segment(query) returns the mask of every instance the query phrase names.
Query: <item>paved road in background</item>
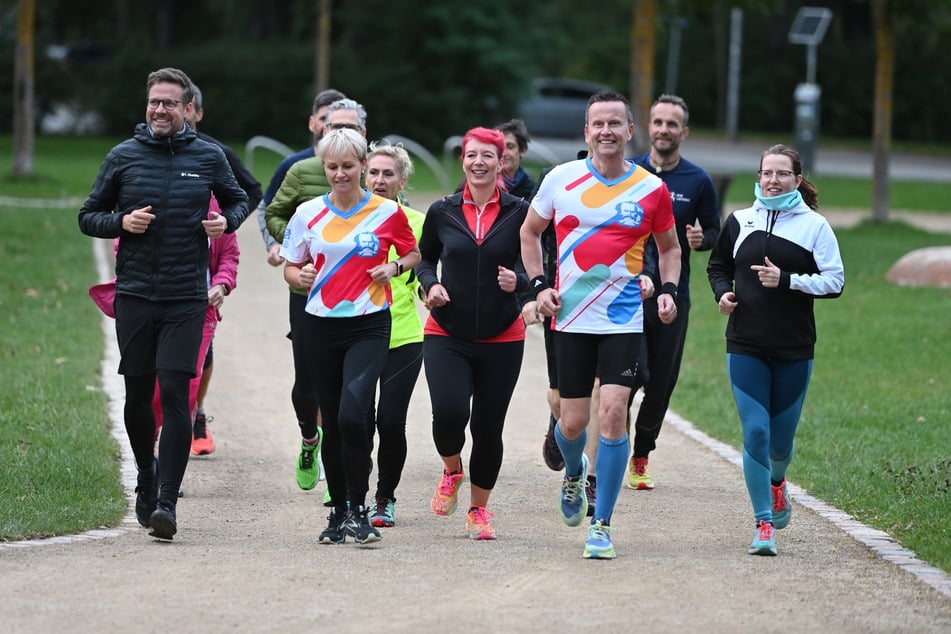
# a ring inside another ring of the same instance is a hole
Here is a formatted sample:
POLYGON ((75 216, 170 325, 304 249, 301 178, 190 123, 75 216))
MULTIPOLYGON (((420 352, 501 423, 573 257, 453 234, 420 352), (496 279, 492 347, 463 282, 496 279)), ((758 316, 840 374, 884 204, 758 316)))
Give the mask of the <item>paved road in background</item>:
MULTIPOLYGON (((711 173, 736 174, 749 174, 751 178, 758 165, 760 155, 767 146, 761 143, 743 142, 732 143, 713 137, 688 137, 682 146, 682 153, 684 157, 706 169, 711 173)), ((890 162, 890 175, 892 179, 919 181, 951 182, 951 157, 937 157, 893 151, 890 162)), ((872 178, 872 152, 849 149, 823 148, 820 144, 815 153, 816 166, 813 172, 817 175, 840 176, 863 178, 872 178)), ((547 160, 552 154, 561 161, 574 159, 578 151, 585 148, 583 139, 561 139, 543 138, 534 141, 534 147, 530 143, 530 151, 540 152, 547 160)))

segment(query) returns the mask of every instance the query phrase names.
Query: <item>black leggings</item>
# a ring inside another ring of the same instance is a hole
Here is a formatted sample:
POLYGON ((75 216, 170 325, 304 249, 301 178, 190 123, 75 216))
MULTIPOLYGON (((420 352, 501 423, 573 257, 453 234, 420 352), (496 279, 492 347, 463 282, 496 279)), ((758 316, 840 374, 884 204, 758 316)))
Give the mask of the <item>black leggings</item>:
POLYGON ((163 417, 163 423, 159 447, 159 498, 175 502, 187 466, 192 436, 192 424, 188 401, 190 373, 172 370, 158 370, 156 374, 124 377, 126 392, 124 415, 125 425, 137 466, 141 470, 151 469, 154 453, 155 419, 152 407, 156 378, 158 379, 163 417))
POLYGON ((385 364, 392 321, 388 310, 361 316, 341 318, 317 317, 307 314, 307 319, 295 325, 293 335, 296 343, 308 350, 307 367, 314 379, 323 422, 322 460, 326 471, 328 489, 335 505, 342 509, 348 499, 353 507, 364 505, 372 463, 367 422, 375 388, 385 364))
POLYGON ((384 368, 380 378, 380 396, 375 412, 371 401, 368 431, 372 450, 374 430, 378 431, 380 437, 377 458, 378 479, 375 497, 395 499, 395 491, 400 481, 407 454, 406 427, 407 412, 415 385, 422 366, 422 342, 408 344, 389 350, 384 368))
POLYGON ((644 387, 644 395, 636 417, 633 455, 637 457, 646 457, 654 449, 679 375, 689 317, 690 305, 689 299, 676 300, 678 317, 670 324, 663 324, 658 317, 656 298, 645 300, 644 321, 647 352, 648 379, 644 387))
POLYGON ((315 438, 317 431, 318 401, 315 382, 309 367, 309 358, 313 353, 304 344, 303 339, 295 337, 295 333, 302 328, 306 329, 309 320, 314 318, 305 311, 307 297, 290 291, 289 304, 290 335, 294 367, 294 382, 291 392, 291 399, 298 421, 302 438, 307 439, 315 438))
POLYGON ((494 488, 501 466, 503 455, 502 434, 507 410, 518 379, 524 348, 524 341, 497 343, 466 342, 447 336, 426 335, 424 343, 425 372, 430 392, 433 415, 433 440, 440 456, 447 457, 461 453, 465 442, 467 423, 473 440, 468 477, 473 485, 488 490, 494 488))

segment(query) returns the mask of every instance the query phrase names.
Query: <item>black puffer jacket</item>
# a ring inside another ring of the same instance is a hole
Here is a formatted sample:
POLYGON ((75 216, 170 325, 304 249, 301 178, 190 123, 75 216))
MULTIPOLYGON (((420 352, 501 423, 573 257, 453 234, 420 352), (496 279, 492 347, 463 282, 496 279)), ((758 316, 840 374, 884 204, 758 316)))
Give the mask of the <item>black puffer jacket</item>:
POLYGON ((489 339, 502 333, 521 315, 517 293, 528 289, 528 281, 521 263, 519 231, 528 209, 527 201, 502 192, 500 196, 500 213, 479 245, 462 212, 462 193, 456 193, 432 204, 427 213, 419 245, 423 261, 414 269, 426 294, 434 284, 441 283, 450 295, 450 303, 431 309, 431 316, 452 336, 467 341, 489 339), (498 265, 517 271, 516 293, 508 293, 501 290, 498 283, 498 265))
POLYGON ((234 232, 249 214, 248 197, 238 184, 221 149, 215 145, 197 138, 195 131, 188 127, 171 138, 156 139, 143 122, 136 127, 134 137, 114 147, 105 158, 91 192, 79 212, 79 227, 84 234, 102 238, 120 238, 116 263, 117 293, 140 297, 154 301, 175 301, 207 298, 208 238, 201 222, 207 218, 210 195, 214 194, 227 220, 227 232, 234 232), (124 214, 151 204, 155 218, 144 234, 128 233, 121 228, 124 214))

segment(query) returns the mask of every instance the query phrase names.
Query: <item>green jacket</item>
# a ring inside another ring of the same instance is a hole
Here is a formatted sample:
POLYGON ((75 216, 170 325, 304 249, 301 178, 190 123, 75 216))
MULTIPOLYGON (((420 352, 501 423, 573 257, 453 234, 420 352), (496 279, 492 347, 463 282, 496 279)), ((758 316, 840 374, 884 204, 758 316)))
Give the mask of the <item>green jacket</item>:
MULTIPOLYGON (((331 189, 326 177, 321 158, 313 157, 296 162, 289 169, 278 191, 266 209, 265 218, 268 231, 274 239, 281 243, 288 223, 300 204, 324 194, 331 189)), ((307 289, 301 289, 290 286, 290 291, 302 295, 307 295, 307 289)))

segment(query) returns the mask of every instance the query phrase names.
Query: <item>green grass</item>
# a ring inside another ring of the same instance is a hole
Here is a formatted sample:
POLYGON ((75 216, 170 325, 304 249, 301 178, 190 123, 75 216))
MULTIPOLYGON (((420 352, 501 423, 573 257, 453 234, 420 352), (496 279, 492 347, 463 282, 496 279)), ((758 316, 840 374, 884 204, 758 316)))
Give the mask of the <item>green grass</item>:
MULTIPOLYGON (((951 384, 946 363, 951 354, 951 297, 946 289, 900 287, 885 281, 886 269, 906 252, 922 247, 948 244, 949 236, 924 233, 897 222, 879 226, 867 223, 854 229, 837 231, 846 269, 846 288, 841 298, 816 302, 818 341, 813 375, 797 436, 796 453, 789 478, 820 498, 875 527, 887 531, 920 556, 947 571, 951 571, 951 534, 945 525, 951 514, 951 384)), ((705 431, 736 448, 742 445, 740 428, 726 373, 723 331, 727 320, 717 312, 705 277, 706 253, 693 253, 690 326, 680 380, 670 406, 705 431)))
POLYGON ((119 478, 117 445, 110 435, 105 398, 99 387, 99 363, 104 345, 99 313, 85 292, 95 278, 90 240, 79 233, 75 210, 0 209, 0 341, 0 538, 17 538, 75 532, 102 525, 116 525, 124 514, 126 502, 119 478))
MULTIPOLYGON (((951 298, 946 290, 897 287, 883 280, 886 269, 903 254, 915 248, 949 243, 949 236, 923 233, 896 222, 837 231, 846 265, 847 287, 841 299, 816 303, 819 337, 814 375, 805 406, 790 478, 813 494, 887 532, 933 564, 951 572, 951 534, 945 525, 951 514, 951 426, 951 387, 946 365, 951 353, 951 298)), ((69 533, 119 522, 127 506, 118 476, 118 448, 110 435, 105 396, 99 391, 99 365, 103 344, 99 314, 85 292, 95 278, 90 239, 78 231, 75 206, 60 210, 0 207, 0 404, 0 539, 69 533)), ((683 369, 671 407, 710 434, 739 448, 740 430, 725 371, 723 335, 725 320, 715 309, 704 275, 707 253, 694 254, 693 307, 683 369)), ((37 178, 22 182, 10 179, 10 140, 0 136, 0 184, 3 194, 39 198, 84 198, 113 139, 38 138, 37 178)), ((829 178, 818 183, 823 200, 848 200, 847 207, 857 207, 856 193, 868 183, 829 178)), ((281 157, 259 150, 254 161, 254 172, 265 186, 281 157)), ((420 161, 413 183, 417 193, 441 191, 439 183, 420 161)), ((932 197, 951 201, 949 185, 932 197)), ((431 201, 413 198, 416 207, 425 209, 431 201)))
MULTIPOLYGON (((942 213, 951 214, 951 183, 892 181, 890 185, 890 209, 897 210, 942 213)), ((819 176, 812 180, 819 193, 819 208, 848 208, 871 209, 872 184, 868 179, 827 176, 819 176)), ((748 178, 738 177, 733 180, 727 191, 725 204, 732 209, 751 206, 753 199, 753 178, 752 173, 748 178)))

